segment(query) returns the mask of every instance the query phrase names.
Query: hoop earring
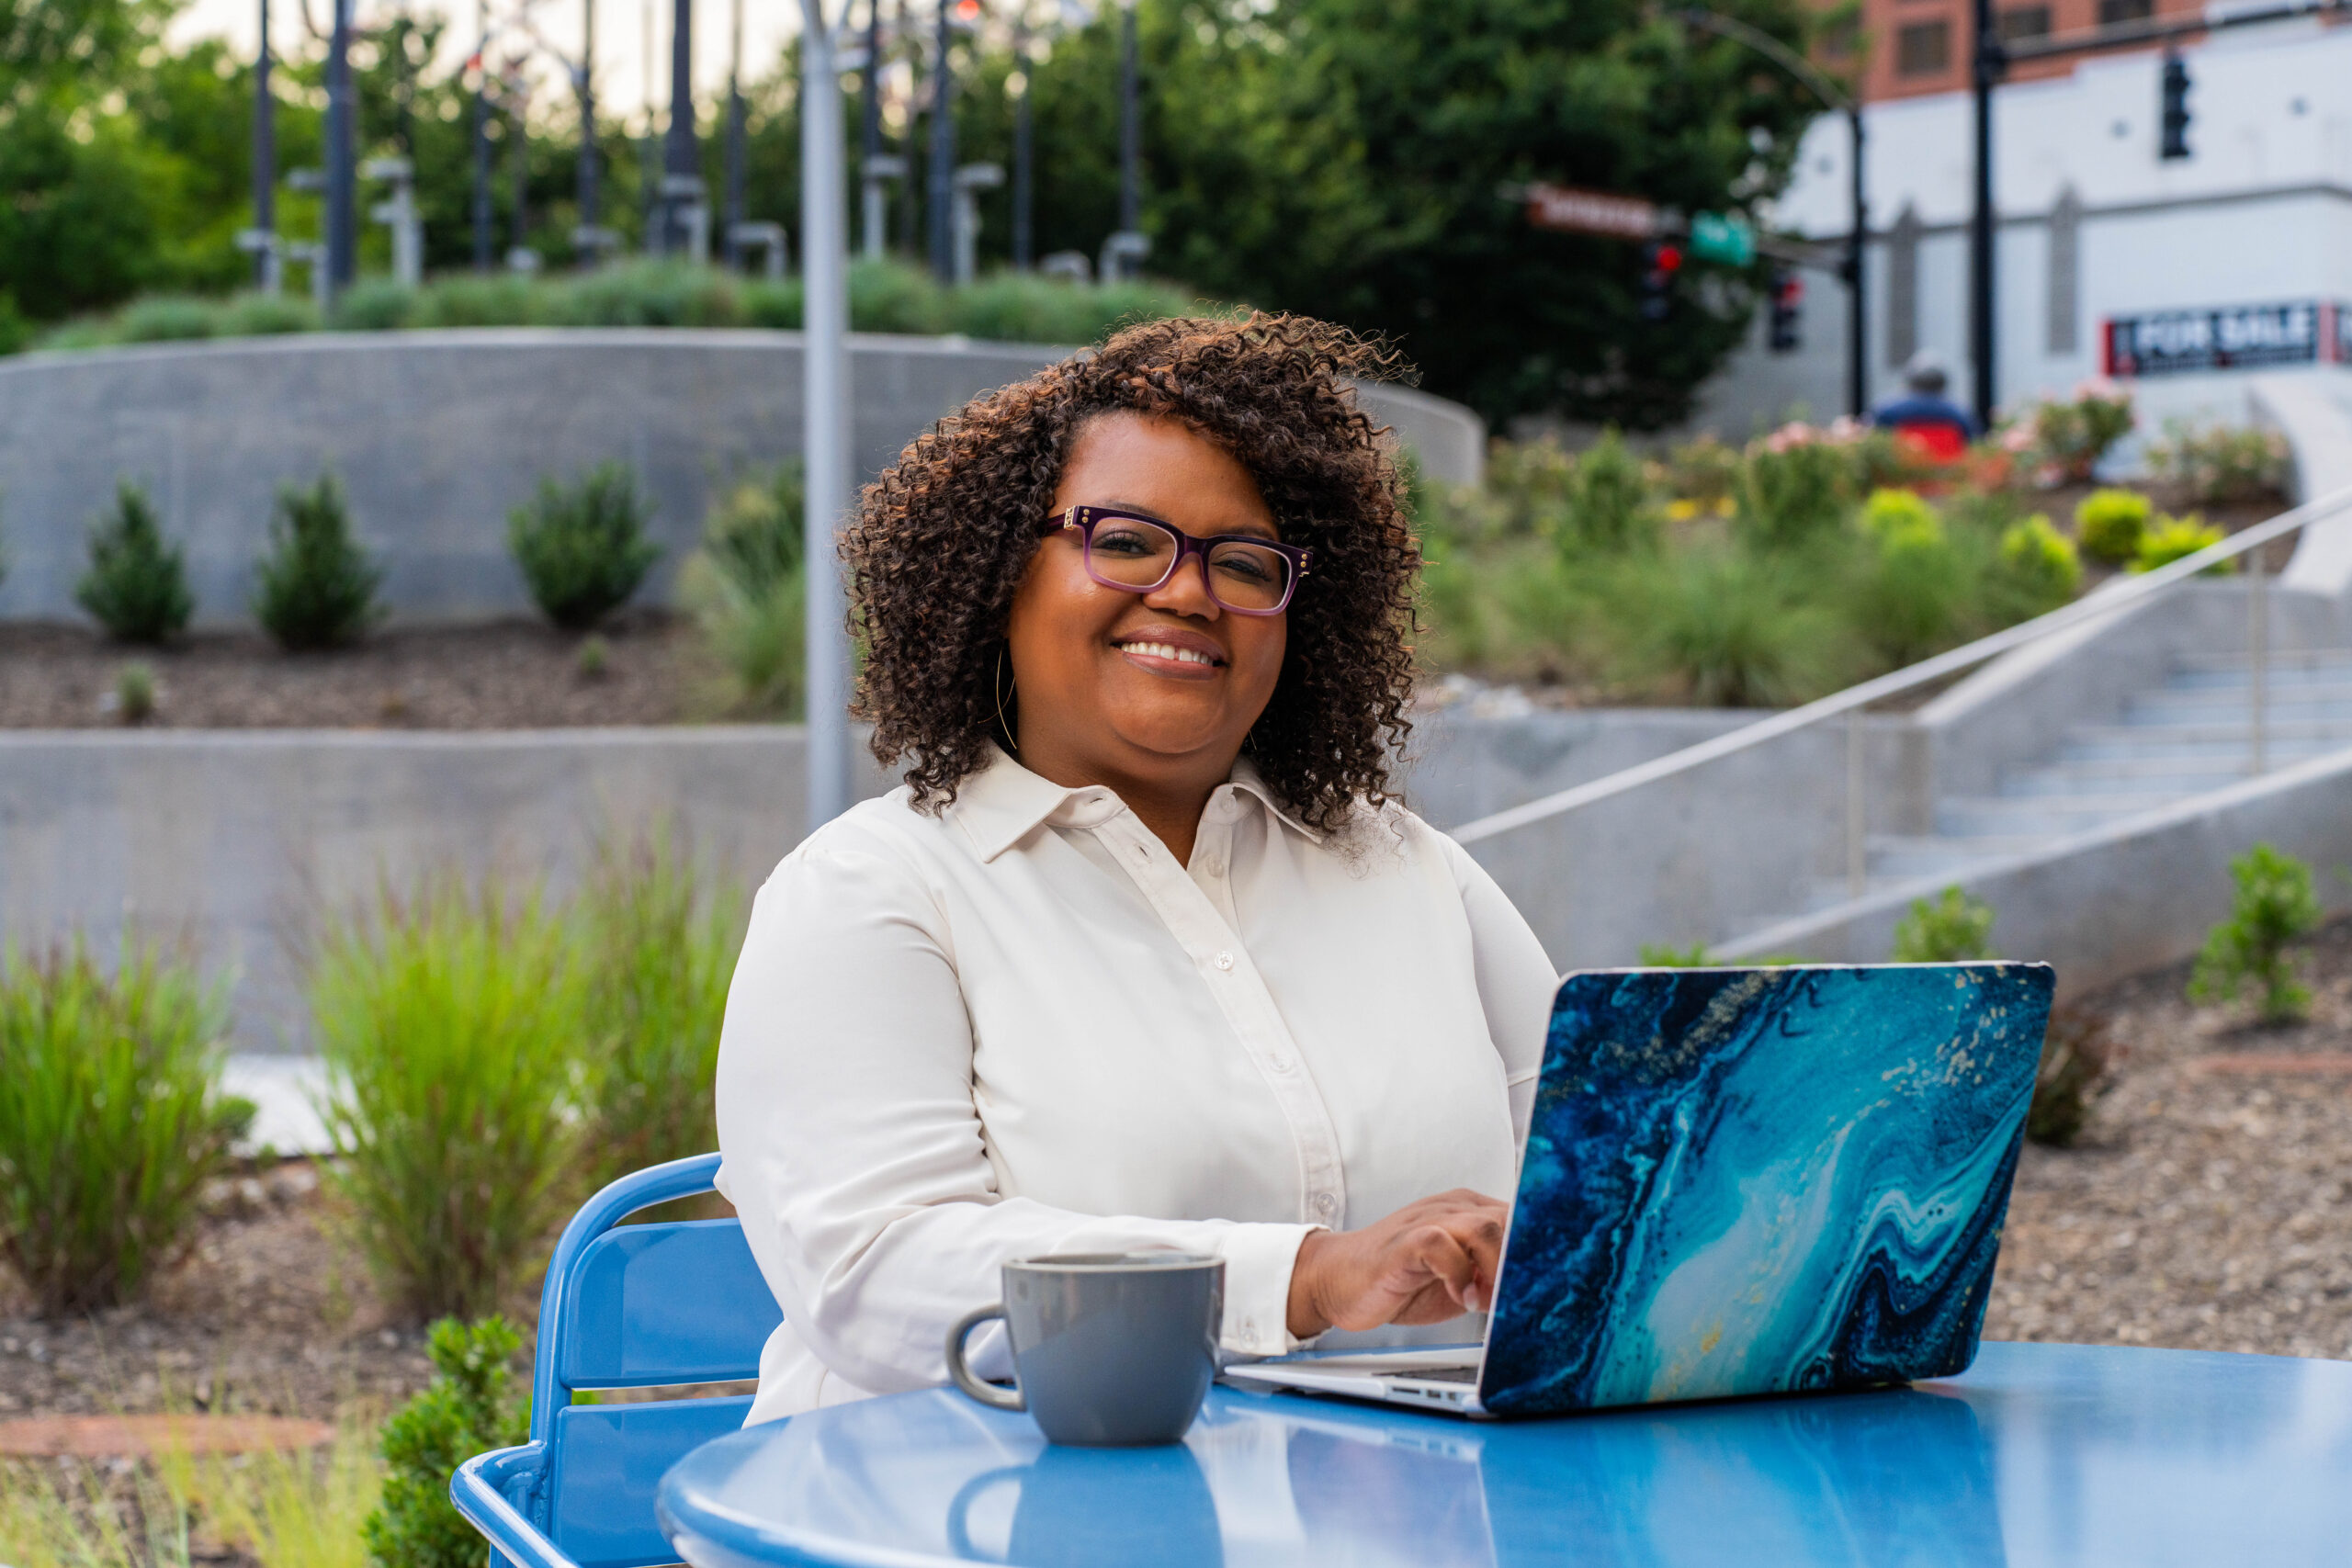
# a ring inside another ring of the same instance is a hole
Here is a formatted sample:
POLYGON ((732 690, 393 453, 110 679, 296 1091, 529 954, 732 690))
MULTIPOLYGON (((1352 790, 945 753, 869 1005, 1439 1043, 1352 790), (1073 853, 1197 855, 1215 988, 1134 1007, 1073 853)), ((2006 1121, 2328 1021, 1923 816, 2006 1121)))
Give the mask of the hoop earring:
POLYGON ((1001 731, 1012 755, 1017 758, 1019 754, 1018 745, 1006 716, 1004 705, 1006 693, 1004 671, 1005 646, 1001 644, 995 674, 992 680, 992 687, 996 695, 996 713, 1001 731))

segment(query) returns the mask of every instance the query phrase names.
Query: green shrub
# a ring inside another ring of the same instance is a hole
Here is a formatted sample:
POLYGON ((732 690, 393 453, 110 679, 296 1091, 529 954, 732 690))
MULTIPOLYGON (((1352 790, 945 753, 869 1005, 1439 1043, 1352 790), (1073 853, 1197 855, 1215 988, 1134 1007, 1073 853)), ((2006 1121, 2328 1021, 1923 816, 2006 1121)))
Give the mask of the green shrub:
POLYGON ((743 922, 741 901, 730 886, 706 887, 700 870, 663 829, 624 848, 603 845, 596 870, 577 905, 592 1082, 593 1149, 599 1180, 717 1147, 713 1104, 719 1032, 743 922))
POLYGON ((2231 1002, 2249 981, 2258 987, 2257 1014, 2264 1024, 2290 1023, 2304 1017, 2311 993, 2297 980, 2297 966, 2287 947, 2316 928, 2322 917, 2309 866, 2260 841, 2247 854, 2232 861, 2231 870, 2235 887, 2231 917, 2212 930, 2196 964, 2188 992, 2193 1000, 2231 1002))
POLYGON ((355 1235, 391 1304, 415 1320, 492 1311, 530 1269, 573 1194, 580 1023, 577 967, 567 926, 535 897, 508 900, 488 886, 477 895, 444 877, 406 901, 383 889, 365 912, 332 921, 310 954, 307 996, 328 1079, 321 1112, 337 1157, 332 1181, 347 1205, 355 1235))
POLYGON ((233 298, 217 316, 217 336, 250 336, 288 334, 319 330, 322 323, 318 310, 309 297, 249 293, 233 298))
POLYGON ((1694 968, 1713 966, 1715 963, 1705 942, 1694 942, 1680 949, 1670 944, 1643 944, 1639 951, 1639 962, 1644 967, 1694 968))
POLYGON ((253 608, 257 620, 283 649, 300 650, 339 647, 357 639, 379 615, 374 597, 382 574, 353 537, 345 498, 337 480, 329 473, 307 490, 290 485, 279 489, 270 532, 270 550, 256 566, 257 583, 253 608))
POLYGON ((2134 426, 2135 419, 2131 392, 2111 382, 2088 380, 2076 388, 2074 397, 2066 401, 2046 400, 2036 406, 2032 414, 2033 448, 2041 461, 2054 469, 2060 478, 2078 482, 2088 480, 2098 461, 2134 426))
POLYGON ((2283 498, 2291 468, 2291 451, 2284 437, 2276 432, 2241 426, 2215 426, 2199 430, 2179 421, 2167 422, 2165 437, 2151 446, 2147 457, 2156 477, 2184 491, 2191 501, 2205 505, 2224 505, 2283 498))
POLYGON ((1484 498, 1492 511, 1491 532, 1503 536, 1557 536, 1575 471, 1577 460, 1549 436, 1523 443, 1495 441, 1490 447, 1484 498))
POLYGON ((2052 1013, 2037 1073, 2026 1126, 2028 1138, 2060 1148, 2073 1145, 2086 1123, 2097 1100, 2111 1085, 2111 1071, 2118 1052, 2103 1019, 2086 1010, 2062 1007, 2052 1013))
POLYGON ((142 660, 130 660, 118 671, 114 693, 118 716, 124 724, 143 724, 153 716, 157 700, 157 682, 153 667, 142 660))
POLYGON ((796 276, 775 280, 747 279, 739 287, 743 325, 760 329, 798 331, 804 323, 804 291, 801 280, 796 276))
POLYGON ((1743 464, 1738 499, 1741 530, 1758 547, 1781 548, 1810 542, 1838 526, 1853 490, 1854 458, 1849 448, 1799 426, 1750 445, 1743 464))
POLYGON ((2005 625, 2031 618, 2071 602, 2079 589, 2082 567, 2075 545, 2053 527, 2046 514, 2037 513, 2003 529, 1986 586, 1988 606, 1996 620, 2005 625))
POLYGON ((216 308, 210 301, 182 297, 164 296, 139 300, 123 312, 119 324, 119 341, 129 343, 198 340, 215 336, 218 327, 216 308))
POLYGON ((1952 641, 1972 609, 1972 578, 1934 508, 1908 491, 1879 491, 1865 506, 1860 519, 1868 542, 1847 598, 1848 615, 1865 643, 1886 662, 1901 668, 1952 641))
POLYGON ((1590 553, 1620 553, 1656 543, 1658 522, 1642 461, 1628 448, 1614 425, 1605 429, 1600 438, 1575 459, 1565 486, 1555 543, 1570 559, 1590 553))
POLYGON ((595 626, 636 592, 660 554, 659 547, 644 536, 650 507, 639 491, 632 470, 625 464, 608 461, 568 486, 543 476, 535 501, 509 514, 508 545, 540 610, 559 626, 576 630, 595 626))
POLYGON ((2076 537, 2082 553, 2098 561, 2119 566, 2134 558, 2151 518, 2152 506, 2146 496, 2132 491, 2106 489, 2093 491, 2077 504, 2075 514, 2076 537))
POLYGON ((493 1315, 469 1326, 451 1317, 434 1323, 426 1346, 436 1372, 435 1380, 385 1423, 380 1442, 386 1469, 380 1502, 360 1526, 368 1562, 377 1568, 481 1568, 487 1551, 482 1539, 457 1510, 449 1496, 449 1482, 458 1465, 481 1452, 521 1444, 528 1435, 528 1391, 515 1376, 514 1362, 522 1337, 505 1319, 493 1315))
POLYGON ((345 331, 390 331, 412 325, 421 311, 419 291, 390 278, 379 276, 359 280, 336 299, 333 319, 334 327, 345 331))
POLYGON ((636 260, 538 287, 535 303, 543 319, 561 325, 611 327, 729 327, 743 323, 737 279, 718 268, 662 260, 636 260))
POLYGON ((220 1171, 254 1114, 252 1103, 224 1094, 218 1084, 226 1017, 221 997, 192 970, 126 938, 123 957, 113 975, 105 974, 80 943, 40 958, 0 956, 0 1253, 48 1317, 85 1314, 136 1298, 183 1246, 205 1184, 220 1171))
POLYGON ((928 335, 947 332, 949 320, 944 290, 927 270, 896 259, 861 259, 852 262, 849 271, 849 305, 852 329, 860 332, 928 335))
POLYGON ((1659 560, 1654 569, 1624 575, 1611 586, 1612 600, 1635 665, 1679 678, 1695 704, 1755 707, 1793 701, 1828 686, 1835 680, 1834 623, 1802 599, 1796 572, 1778 561, 1745 551, 1702 545, 1659 560))
POLYGON ((187 584, 183 549, 164 541, 157 515, 143 489, 130 480, 119 481, 115 507, 93 524, 89 540, 90 564, 75 587, 75 599, 110 635, 125 642, 162 643, 184 630, 193 612, 193 597, 187 584))
MULTIPOLYGON (((2135 572, 2151 571, 2221 543, 2227 536, 2221 527, 2205 524, 2200 515, 2193 513, 2180 519, 2164 515, 2143 535, 2131 570, 2135 572)), ((2225 559, 2205 569, 2199 575, 2212 576, 2234 572, 2236 561, 2225 559)))
POLYGON ((1741 453, 1708 434, 1671 448, 1663 462, 1663 479, 1668 492, 1676 499, 1692 503, 1695 510, 1710 509, 1733 501, 1740 480, 1741 453))
POLYGON ((1894 932, 1892 958, 1896 963, 1947 963, 1990 959, 1997 956, 1990 946, 1990 933, 1996 919, 1992 907, 1954 886, 1946 888, 1936 901, 1914 900, 1894 932))
POLYGON ((799 708, 805 658, 805 575, 800 568, 805 538, 805 482, 800 460, 793 458, 767 474, 750 477, 724 495, 707 519, 703 543, 681 573, 680 592, 723 676, 722 705, 733 711, 779 717, 794 716, 799 708))
POLYGON ((417 310, 407 324, 418 328, 477 327, 548 324, 548 316, 558 313, 542 307, 540 288, 530 279, 511 273, 448 275, 437 279, 421 291, 417 310))

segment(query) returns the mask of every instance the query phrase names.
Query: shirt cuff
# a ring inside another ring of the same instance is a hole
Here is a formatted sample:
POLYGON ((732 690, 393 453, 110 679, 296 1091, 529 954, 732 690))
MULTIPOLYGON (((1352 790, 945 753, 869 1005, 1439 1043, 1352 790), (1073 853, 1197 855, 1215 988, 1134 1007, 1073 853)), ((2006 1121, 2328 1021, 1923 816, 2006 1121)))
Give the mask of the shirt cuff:
POLYGON ((1288 1333, 1287 1323, 1290 1286, 1297 1253, 1306 1235, 1328 1226, 1244 1222, 1231 1226, 1217 1250, 1226 1262, 1221 1348, 1230 1357, 1257 1358, 1285 1355, 1301 1348, 1302 1342, 1288 1333))

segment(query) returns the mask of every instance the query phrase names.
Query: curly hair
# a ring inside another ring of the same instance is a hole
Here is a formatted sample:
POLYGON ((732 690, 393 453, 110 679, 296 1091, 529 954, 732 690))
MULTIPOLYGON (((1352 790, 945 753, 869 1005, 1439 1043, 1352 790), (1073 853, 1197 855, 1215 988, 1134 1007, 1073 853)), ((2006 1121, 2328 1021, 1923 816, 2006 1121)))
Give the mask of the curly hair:
POLYGON ((1387 345, 1308 317, 1256 312, 1243 319, 1179 318, 1136 325, 1025 380, 983 395, 916 438, 865 491, 842 547, 850 572, 853 620, 867 642, 854 712, 874 723, 872 750, 886 767, 908 759, 904 777, 920 809, 939 810, 985 761, 1001 707, 996 678, 1011 607, 1075 441, 1092 419, 1121 411, 1177 420, 1229 453, 1252 475, 1285 540, 1311 547, 1316 565, 1287 611, 1287 648, 1277 686, 1243 747, 1271 788, 1303 819, 1326 830, 1340 828, 1358 802, 1388 802, 1388 758, 1408 733, 1418 544, 1404 513, 1404 484, 1385 432, 1356 403, 1351 381, 1396 378, 1405 367, 1387 345))

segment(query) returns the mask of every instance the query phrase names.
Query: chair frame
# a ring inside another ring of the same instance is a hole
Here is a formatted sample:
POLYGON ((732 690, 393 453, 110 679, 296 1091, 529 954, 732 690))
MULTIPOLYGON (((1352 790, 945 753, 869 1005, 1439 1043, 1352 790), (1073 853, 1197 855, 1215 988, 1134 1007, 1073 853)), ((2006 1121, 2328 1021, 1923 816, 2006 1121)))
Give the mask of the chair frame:
MULTIPOLYGON (((580 1568, 549 1535, 554 1501, 548 1483, 558 1471, 563 1432, 558 1415, 571 1404, 571 1388, 563 1379, 566 1331, 579 1304, 583 1264, 593 1244, 637 1210, 712 1190, 721 1156, 715 1153, 665 1163, 619 1178, 587 1201, 565 1227, 547 1268, 534 1359, 529 1440, 518 1447, 492 1450, 463 1461, 452 1475, 449 1491, 456 1507, 490 1543, 489 1568, 580 1568)), ((738 1406, 749 1404, 738 1395, 724 1402, 738 1406)))

